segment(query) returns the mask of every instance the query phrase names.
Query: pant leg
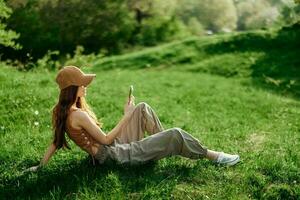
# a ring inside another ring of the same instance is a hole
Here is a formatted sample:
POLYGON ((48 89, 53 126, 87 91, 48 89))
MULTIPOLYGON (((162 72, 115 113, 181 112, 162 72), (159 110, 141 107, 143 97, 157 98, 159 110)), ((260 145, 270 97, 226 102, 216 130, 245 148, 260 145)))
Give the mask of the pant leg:
POLYGON ((121 164, 141 164, 151 160, 158 160, 167 157, 175 155, 180 155, 192 159, 199 159, 205 157, 207 153, 207 148, 200 143, 197 139, 185 131, 179 128, 172 128, 157 133, 143 139, 139 141, 135 141, 128 144, 116 144, 106 149, 106 152, 109 158, 116 161, 121 164))
POLYGON ((151 135, 164 130, 164 129, 157 115, 153 109, 152 110, 151 106, 144 102, 140 102, 142 103, 137 104, 134 111, 133 112, 130 117, 129 121, 125 124, 123 126, 120 134, 116 139, 118 143, 129 143, 134 141, 138 141, 144 138, 145 136, 145 131, 146 131, 151 135))

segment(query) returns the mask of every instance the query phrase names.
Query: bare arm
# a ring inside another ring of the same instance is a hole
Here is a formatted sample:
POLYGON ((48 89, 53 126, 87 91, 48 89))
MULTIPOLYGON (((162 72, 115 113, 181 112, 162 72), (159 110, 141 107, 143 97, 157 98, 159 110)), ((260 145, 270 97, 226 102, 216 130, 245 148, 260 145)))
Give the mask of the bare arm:
POLYGON ((97 126, 93 119, 91 119, 87 113, 83 111, 83 112, 78 112, 79 116, 75 118, 78 120, 78 124, 83 128, 97 141, 101 144, 105 144, 107 145, 111 144, 116 137, 119 135, 124 124, 126 124, 130 118, 130 116, 134 110, 135 109, 135 105, 134 100, 135 98, 132 94, 131 96, 126 103, 124 107, 124 114, 120 121, 118 123, 111 131, 106 134, 97 126))
POLYGON ((54 143, 51 143, 48 148, 44 155, 44 156, 40 163, 40 166, 42 166, 46 165, 51 157, 55 152, 56 151, 56 147, 54 143))
POLYGON ((29 168, 23 171, 23 172, 27 172, 29 171, 34 172, 36 171, 41 167, 45 165, 46 165, 50 158, 54 153, 56 150, 56 146, 52 143, 51 143, 44 155, 43 159, 40 162, 40 164, 29 168))
POLYGON ((83 111, 78 113, 78 121, 79 125, 87 131, 95 140, 101 144, 105 144, 107 145, 111 144, 121 131, 123 124, 127 122, 129 120, 131 112, 130 114, 130 112, 123 115, 123 116, 116 126, 109 132, 106 134, 97 126, 95 122, 91 119, 87 113, 83 111))

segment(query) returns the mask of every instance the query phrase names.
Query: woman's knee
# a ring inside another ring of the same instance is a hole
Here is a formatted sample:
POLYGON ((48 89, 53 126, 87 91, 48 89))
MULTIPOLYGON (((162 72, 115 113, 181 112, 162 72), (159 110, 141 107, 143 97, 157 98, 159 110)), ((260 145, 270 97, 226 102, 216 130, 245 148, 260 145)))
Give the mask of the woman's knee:
POLYGON ((177 144, 181 144, 183 141, 182 129, 178 127, 174 127, 173 129, 172 127, 168 133, 169 133, 169 139, 170 137, 169 141, 175 144, 176 143, 177 144), (175 141, 177 142, 174 143, 174 141, 175 141))
POLYGON ((181 133, 182 131, 182 129, 178 127, 174 127, 173 126, 172 131, 176 133, 181 133))
POLYGON ((174 137, 181 138, 182 136, 182 129, 178 127, 174 127, 168 130, 167 131, 168 136, 169 134, 169 137, 174 137))
POLYGON ((138 108, 145 109, 147 107, 151 107, 145 102, 141 102, 137 104, 136 107, 138 108))

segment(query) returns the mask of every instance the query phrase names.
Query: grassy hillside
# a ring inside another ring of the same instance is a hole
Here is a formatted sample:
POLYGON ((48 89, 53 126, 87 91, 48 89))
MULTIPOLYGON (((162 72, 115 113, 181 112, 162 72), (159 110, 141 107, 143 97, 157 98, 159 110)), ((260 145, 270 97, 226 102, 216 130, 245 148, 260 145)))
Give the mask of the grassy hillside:
POLYGON ((106 70, 116 68, 143 69, 167 69, 191 72, 197 73, 200 72, 215 74, 227 77, 242 77, 251 78, 255 86, 273 90, 285 95, 288 94, 296 97, 300 97, 300 62, 299 58, 300 52, 300 23, 293 26, 284 28, 280 30, 266 31, 258 31, 239 33, 228 35, 219 35, 210 37, 200 38, 195 37, 184 40, 171 43, 161 46, 120 56, 110 57, 100 60, 95 63, 95 70, 98 69, 106 70))
POLYGON ((300 105, 297 94, 299 73, 296 68, 299 63, 297 56, 298 49, 293 46, 295 42, 294 37, 282 38, 285 32, 259 32, 211 37, 202 39, 192 38, 121 56, 112 57, 96 62, 92 68, 84 68, 84 72, 94 72, 98 75, 87 91, 87 100, 104 124, 103 131, 111 130, 121 117, 129 84, 134 84, 136 103, 143 101, 152 106, 160 118, 165 128, 181 127, 196 137, 206 146, 212 149, 240 154, 242 162, 235 167, 218 167, 206 160, 191 160, 179 157, 169 158, 141 166, 118 166, 111 163, 94 167, 83 152, 70 141, 72 151, 58 151, 46 167, 36 173, 22 173, 23 169, 38 163, 51 140, 52 136, 50 127, 52 106, 56 103, 59 90, 54 81, 56 72, 20 72, 3 65, 0 68, 1 105, 0 128, 0 199, 159 199, 171 198, 182 199, 300 199, 300 148, 299 123, 300 105), (281 45, 283 41, 288 41, 286 47, 281 45), (288 88, 286 81, 292 81, 288 88))

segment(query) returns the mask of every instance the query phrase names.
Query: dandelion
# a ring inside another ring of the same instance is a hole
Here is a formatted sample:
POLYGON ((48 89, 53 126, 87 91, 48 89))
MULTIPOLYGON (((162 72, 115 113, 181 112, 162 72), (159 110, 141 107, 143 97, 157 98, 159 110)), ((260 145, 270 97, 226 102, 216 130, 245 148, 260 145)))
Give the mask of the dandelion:
POLYGON ((34 124, 36 126, 40 125, 39 124, 39 122, 35 121, 34 124))
POLYGON ((40 114, 39 113, 39 111, 37 110, 33 113, 36 115, 40 114))

